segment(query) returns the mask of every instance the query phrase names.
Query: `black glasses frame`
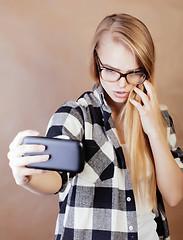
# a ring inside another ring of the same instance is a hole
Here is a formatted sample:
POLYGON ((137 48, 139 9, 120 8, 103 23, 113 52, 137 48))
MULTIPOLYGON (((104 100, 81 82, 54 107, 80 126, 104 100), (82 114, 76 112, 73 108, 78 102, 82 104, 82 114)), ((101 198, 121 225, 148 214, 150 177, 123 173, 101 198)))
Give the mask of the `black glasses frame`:
POLYGON ((94 54, 96 61, 97 68, 100 76, 104 81, 114 83, 114 82, 118 82, 122 77, 124 77, 126 81, 130 84, 131 84, 133 83, 130 83, 127 79, 127 75, 131 74, 132 73, 136 73, 143 72, 144 74, 144 79, 137 84, 133 84, 135 85, 138 85, 143 83, 148 77, 147 70, 146 72, 145 68, 140 68, 133 71, 131 71, 127 73, 122 73, 119 71, 106 67, 104 67, 100 59, 96 50, 94 50, 94 54), (119 74, 120 75, 118 79, 114 81, 107 80, 103 79, 101 74, 102 70, 108 70, 113 71, 119 74))

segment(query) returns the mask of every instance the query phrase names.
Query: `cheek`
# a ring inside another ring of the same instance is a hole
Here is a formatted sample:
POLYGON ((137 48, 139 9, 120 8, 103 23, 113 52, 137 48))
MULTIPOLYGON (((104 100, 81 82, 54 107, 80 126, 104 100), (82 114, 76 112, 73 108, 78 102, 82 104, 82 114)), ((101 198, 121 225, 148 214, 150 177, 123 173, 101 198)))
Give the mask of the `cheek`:
POLYGON ((108 85, 110 84, 102 80, 100 80, 102 86, 104 90, 108 93, 110 91, 111 87, 112 86, 108 85))

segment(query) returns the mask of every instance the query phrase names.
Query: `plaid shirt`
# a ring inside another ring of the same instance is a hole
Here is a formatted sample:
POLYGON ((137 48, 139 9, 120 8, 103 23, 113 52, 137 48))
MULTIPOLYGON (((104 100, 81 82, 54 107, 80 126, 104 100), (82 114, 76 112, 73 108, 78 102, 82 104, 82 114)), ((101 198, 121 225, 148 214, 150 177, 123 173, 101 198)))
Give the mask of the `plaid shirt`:
MULTIPOLYGON (((65 172, 61 173, 63 185, 59 192, 59 203, 60 209, 57 221, 55 233, 55 240, 122 240, 138 240, 138 231, 136 209, 134 196, 128 172, 126 166, 124 155, 118 139, 117 134, 111 115, 111 111, 104 98, 102 87, 99 84, 98 88, 94 87, 92 92, 85 92, 76 102, 70 101, 62 105, 52 117, 49 123, 47 131, 47 137, 67 138, 82 141, 85 147, 85 166, 83 172, 74 175, 65 172)), ((181 168, 183 168, 183 152, 177 147, 175 133, 172 120, 165 108, 162 113, 166 120, 169 139, 170 149, 175 159, 181 168)), ((169 239, 169 233, 168 226, 161 194, 158 191, 157 195, 158 209, 155 220, 157 223, 157 232, 160 239, 169 239)))

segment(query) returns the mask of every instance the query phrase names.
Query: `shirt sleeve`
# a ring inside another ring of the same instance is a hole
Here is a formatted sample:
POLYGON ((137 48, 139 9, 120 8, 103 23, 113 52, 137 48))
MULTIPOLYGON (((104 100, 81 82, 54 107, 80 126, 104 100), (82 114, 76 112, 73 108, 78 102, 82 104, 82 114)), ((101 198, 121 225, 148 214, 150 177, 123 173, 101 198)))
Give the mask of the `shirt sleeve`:
MULTIPOLYGON (((81 108, 77 102, 71 101, 69 101, 64 104, 54 113, 49 122, 48 125, 46 133, 46 137, 53 138, 76 140, 82 141, 84 133, 84 125, 83 116, 81 108)), ((60 191, 64 191, 68 182, 70 181, 75 174, 71 173, 61 172, 57 172, 61 175, 62 181, 62 186, 60 190, 60 191)))
POLYGON ((62 105, 54 114, 51 118, 48 124, 46 135, 48 137, 55 138, 65 138, 73 140, 77 140, 82 141, 83 136, 84 132, 83 121, 83 116, 81 108, 78 103, 73 101, 69 101, 62 105))
POLYGON ((183 152, 179 146, 177 144, 175 129, 174 125, 173 120, 168 111, 167 107, 162 110, 162 114, 165 120, 167 127, 167 138, 170 150, 175 160, 183 172, 183 152))

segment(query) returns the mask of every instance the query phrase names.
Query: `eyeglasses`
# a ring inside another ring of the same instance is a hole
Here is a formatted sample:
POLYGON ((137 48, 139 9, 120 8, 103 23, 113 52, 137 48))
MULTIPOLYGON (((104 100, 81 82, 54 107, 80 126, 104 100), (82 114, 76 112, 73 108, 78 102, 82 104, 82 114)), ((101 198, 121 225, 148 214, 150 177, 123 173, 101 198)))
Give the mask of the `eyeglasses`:
POLYGON ((116 70, 106 67, 105 68, 101 62, 100 58, 99 58, 97 53, 95 50, 95 56, 96 62, 100 77, 105 81, 110 82, 115 82, 119 81, 123 76, 129 84, 135 84, 133 85, 141 84, 144 82, 147 77, 147 73, 144 68, 139 68, 124 74, 116 70))

